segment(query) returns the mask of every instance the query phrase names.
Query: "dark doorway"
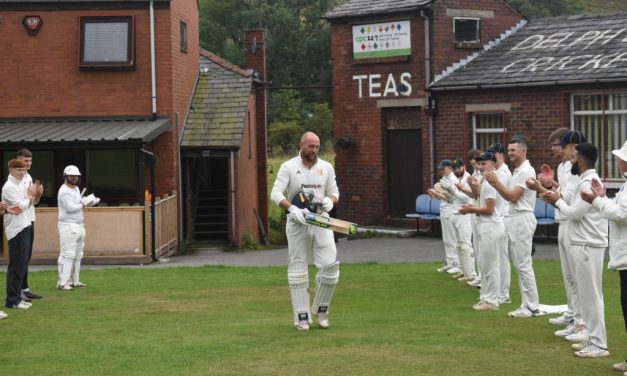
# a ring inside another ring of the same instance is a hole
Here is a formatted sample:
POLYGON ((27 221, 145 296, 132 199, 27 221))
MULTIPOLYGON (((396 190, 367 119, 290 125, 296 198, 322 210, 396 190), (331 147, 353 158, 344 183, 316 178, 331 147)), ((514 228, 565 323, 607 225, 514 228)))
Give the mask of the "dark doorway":
POLYGON ((419 126, 420 113, 418 108, 413 109, 394 109, 386 111, 387 141, 387 163, 389 216, 393 218, 404 218, 406 213, 415 212, 415 198, 423 192, 422 179, 422 163, 421 130, 419 126))
POLYGON ((185 207, 186 211, 185 219, 186 235, 188 241, 229 241, 228 214, 228 157, 200 157, 186 159, 184 188, 186 201, 185 207))

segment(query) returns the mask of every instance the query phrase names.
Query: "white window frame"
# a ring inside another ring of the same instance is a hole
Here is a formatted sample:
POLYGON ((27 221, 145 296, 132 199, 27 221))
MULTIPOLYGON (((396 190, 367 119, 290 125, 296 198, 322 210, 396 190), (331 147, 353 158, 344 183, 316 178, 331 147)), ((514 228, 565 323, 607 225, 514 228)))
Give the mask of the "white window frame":
POLYGON ((477 43, 481 41, 480 30, 481 23, 481 19, 480 18, 470 17, 454 17, 453 22, 453 39, 454 43, 458 44, 471 43, 477 43), (456 38, 456 22, 459 20, 469 20, 476 21, 476 26, 477 24, 475 39, 471 41, 458 41, 456 38))
MULTIPOLYGON (((591 91, 587 92, 582 92, 572 93, 570 96, 570 129, 575 131, 575 116, 580 115, 601 115, 604 121, 602 125, 607 133, 607 115, 623 115, 627 116, 627 109, 619 110, 614 110, 612 97, 617 94, 622 95, 627 95, 627 91, 616 91, 612 92, 602 91, 591 91), (601 95, 607 95, 608 97, 607 103, 608 109, 593 110, 591 111, 575 111, 574 105, 575 103, 575 98, 579 96, 585 96, 590 95, 594 96, 601 95)), ((599 159, 603 158, 602 166, 603 170, 598 172, 606 187, 612 189, 618 189, 623 185, 624 181, 621 177, 607 177, 607 167, 605 163, 605 155, 612 150, 599 150, 599 159)))
POLYGON ((504 114, 503 112, 473 112, 472 115, 472 130, 473 134, 472 136, 473 148, 477 149, 477 144, 476 142, 477 138, 477 134, 488 133, 496 133, 505 134, 507 131, 507 129, 503 127, 499 128, 486 128, 482 129, 477 127, 477 115, 501 115, 502 119, 504 114))

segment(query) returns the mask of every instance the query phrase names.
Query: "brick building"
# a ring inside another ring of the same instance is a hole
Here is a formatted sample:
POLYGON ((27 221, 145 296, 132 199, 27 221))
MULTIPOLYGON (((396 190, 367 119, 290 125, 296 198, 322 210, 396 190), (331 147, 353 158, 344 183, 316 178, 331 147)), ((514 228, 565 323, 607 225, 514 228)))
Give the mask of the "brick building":
POLYGON ((497 42, 486 46, 484 51, 436 75, 430 87, 439 108, 436 120, 436 157, 441 158, 461 154, 470 147, 485 148, 492 142, 507 141, 517 134, 524 134, 530 144, 529 159, 537 170, 542 163, 556 164, 549 151, 548 136, 557 126, 582 131, 599 150, 599 159, 596 168, 608 188, 619 188, 623 180, 611 151, 620 148, 627 138, 627 91, 624 86, 627 81, 627 13, 607 15, 583 15, 533 20, 516 32, 497 42), (451 138, 449 134, 452 129, 460 137, 451 138))
POLYGON ((448 130, 438 131, 437 102, 427 89, 435 72, 440 72, 470 54, 483 49, 484 44, 524 25, 524 17, 502 0, 475 1, 471 0, 351 0, 331 11, 326 17, 331 24, 334 92, 334 135, 336 139, 336 171, 342 199, 338 209, 341 217, 366 225, 403 223, 405 213, 413 211, 416 196, 433 183, 435 161, 442 156, 441 140, 464 138, 448 130))
MULTIPOLYGON (((199 4, 193 0, 118 1, 22 1, 0 0, 0 54, 3 60, 0 75, 0 145, 2 152, 0 167, 6 177, 6 161, 13 157, 16 149, 24 147, 33 151, 35 162, 31 174, 42 181, 45 187, 44 205, 56 206, 56 190, 62 181, 61 172, 64 166, 75 163, 81 170, 88 190, 96 193, 108 205, 144 203, 144 191, 151 188, 157 196, 182 191, 181 146, 189 114, 200 108, 189 105, 200 84, 211 85, 211 81, 203 81, 206 55, 199 47, 199 4), (149 186, 150 168, 154 160, 154 187, 149 186)), ((237 194, 224 196, 225 228, 216 236, 238 246, 245 231, 258 240, 261 227, 267 229, 267 194, 256 174, 265 167, 265 97, 258 87, 265 74, 263 31, 252 35, 259 39, 259 53, 251 56, 259 73, 239 71, 248 81, 248 88, 244 95, 244 116, 240 118, 239 138, 225 147, 233 169, 210 170, 212 179, 228 183, 228 190, 237 194), (249 170, 254 184, 232 184, 241 181, 231 174, 249 170), (260 214, 261 226, 257 224, 253 209, 260 214), (254 122, 246 123, 252 115, 254 122)), ((180 199, 179 212, 185 217, 197 211, 180 199)), ((209 149, 199 149, 201 159, 212 154, 209 149)), ((200 127, 212 127, 214 123, 207 119, 200 127)), ((227 70, 228 62, 220 66, 227 70)), ((194 176, 188 184, 195 184, 194 176)))

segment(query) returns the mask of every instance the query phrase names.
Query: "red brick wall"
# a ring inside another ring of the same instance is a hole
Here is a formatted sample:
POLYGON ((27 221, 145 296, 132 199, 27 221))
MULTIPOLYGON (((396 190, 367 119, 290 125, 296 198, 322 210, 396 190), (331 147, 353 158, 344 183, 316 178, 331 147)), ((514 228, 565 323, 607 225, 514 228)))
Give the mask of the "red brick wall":
POLYGON ((248 121, 243 133, 239 156, 236 161, 236 210, 237 216, 236 227, 232 241, 233 246, 240 246, 244 236, 248 231, 253 237, 259 244, 260 236, 257 221, 253 209, 256 209, 259 214, 259 206, 257 193, 258 181, 257 166, 256 129, 255 96, 251 94, 248 101, 248 121))
POLYGON ((433 25, 433 73, 438 74, 452 64, 481 49, 456 48, 454 42, 454 17, 447 15, 447 9, 453 10, 457 9, 481 11, 490 11, 494 12, 494 18, 480 18, 480 38, 481 46, 498 37, 502 33, 516 25, 523 17, 507 5, 501 0, 445 0, 434 2, 433 25))
MULTIPOLYGON (((358 222, 363 225, 382 224, 388 213, 387 204, 386 148, 385 141, 386 129, 383 112, 376 104, 379 99, 389 99, 426 98, 425 83, 424 19, 418 15, 409 18, 411 23, 412 56, 407 59, 401 58, 361 61, 353 59, 352 44, 352 25, 376 22, 376 17, 365 20, 336 20, 331 22, 332 35, 334 128, 334 138, 349 137, 356 141, 357 147, 348 150, 336 148, 336 172, 341 196, 337 214, 342 218, 358 222), (409 97, 389 95, 385 97, 369 98, 368 84, 364 82, 361 99, 358 94, 358 83, 352 76, 381 74, 379 93, 383 93, 389 73, 394 76, 398 85, 400 74, 410 71, 412 91, 409 97)), ((495 19, 481 20, 482 42, 496 37, 501 33, 515 25, 521 17, 499 0, 476 1, 472 0, 443 0, 435 3, 431 42, 433 64, 430 77, 475 51, 467 49, 455 49, 453 42, 453 18, 446 16, 446 8, 482 10, 495 10, 495 19)), ((420 117, 423 157, 423 182, 430 184, 429 172, 433 170, 429 155, 429 119, 422 110, 420 117)), ((406 20, 408 16, 399 16, 393 19, 406 20)), ((382 20, 391 20, 387 14, 382 20)))

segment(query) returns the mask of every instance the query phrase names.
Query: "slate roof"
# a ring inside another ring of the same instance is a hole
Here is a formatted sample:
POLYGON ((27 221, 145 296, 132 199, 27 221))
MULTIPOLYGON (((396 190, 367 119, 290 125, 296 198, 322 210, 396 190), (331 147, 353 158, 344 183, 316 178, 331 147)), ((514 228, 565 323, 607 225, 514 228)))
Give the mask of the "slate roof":
POLYGON ((434 91, 479 88, 487 88, 531 86, 615 82, 627 81, 627 13, 616 14, 564 16, 533 20, 498 43, 491 42, 492 46, 485 45, 483 52, 463 60, 440 75, 436 75, 430 87, 434 91))
MULTIPOLYGON (((149 0, 0 0, 0 3, 73 3, 87 3, 110 2, 120 2, 124 3, 137 2, 149 2, 149 0)), ((158 2, 169 2, 172 0, 152 0, 158 2)))
POLYGON ((373 15, 383 15, 388 14, 409 12, 421 9, 426 5, 434 1, 435 0, 349 0, 349 1, 336 7, 325 15, 326 19, 335 19, 353 17, 357 17, 373 15))
POLYGON ((239 149, 248 113, 248 100, 253 86, 253 78, 252 71, 246 71, 207 51, 201 50, 199 76, 192 100, 182 137, 181 146, 188 147, 222 148, 239 149))
POLYGON ((40 142, 78 142, 101 141, 127 141, 150 142, 170 128, 170 118, 161 118, 156 120, 138 119, 4 119, 0 119, 0 139, 2 143, 27 142, 31 143, 40 142))

